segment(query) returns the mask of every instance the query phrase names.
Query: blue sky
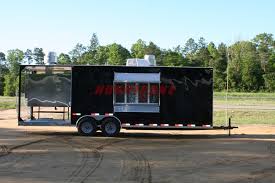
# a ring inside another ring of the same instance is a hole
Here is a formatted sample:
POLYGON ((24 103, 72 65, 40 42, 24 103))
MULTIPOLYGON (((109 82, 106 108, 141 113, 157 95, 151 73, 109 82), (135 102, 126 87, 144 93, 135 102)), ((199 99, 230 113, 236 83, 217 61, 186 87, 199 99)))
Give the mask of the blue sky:
POLYGON ((128 48, 138 39, 141 38, 147 42, 152 41, 163 48, 172 48, 178 45, 184 45, 187 39, 191 37, 197 39, 202 36, 208 41, 214 41, 215 43, 224 42, 228 44, 238 40, 251 39, 257 34, 265 32, 275 34, 275 25, 274 21, 275 15, 275 1, 269 0, 191 0, 187 1, 183 0, 107 0, 47 0, 43 1, 31 0, 0 0, 0 50, 5 52, 10 49, 18 48, 24 50, 28 48, 41 47, 46 51, 67 52, 71 50, 77 42, 87 45, 93 32, 97 33, 101 45, 105 45, 111 43, 116 42, 128 48))

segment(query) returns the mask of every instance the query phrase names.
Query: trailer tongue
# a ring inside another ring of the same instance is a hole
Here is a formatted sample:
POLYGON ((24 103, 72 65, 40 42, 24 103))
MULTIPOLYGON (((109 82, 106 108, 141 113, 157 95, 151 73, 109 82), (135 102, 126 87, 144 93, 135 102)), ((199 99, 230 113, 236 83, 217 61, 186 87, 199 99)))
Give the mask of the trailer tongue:
POLYGON ((207 68, 182 67, 132 66, 83 66, 45 65, 20 65, 19 82, 18 105, 18 125, 31 126, 48 126, 52 125, 61 126, 76 126, 80 134, 85 135, 94 135, 97 130, 101 130, 105 136, 116 136, 119 132, 121 128, 129 129, 172 130, 201 130, 232 129, 237 127, 231 126, 231 120, 228 126, 213 126, 213 68, 207 68))

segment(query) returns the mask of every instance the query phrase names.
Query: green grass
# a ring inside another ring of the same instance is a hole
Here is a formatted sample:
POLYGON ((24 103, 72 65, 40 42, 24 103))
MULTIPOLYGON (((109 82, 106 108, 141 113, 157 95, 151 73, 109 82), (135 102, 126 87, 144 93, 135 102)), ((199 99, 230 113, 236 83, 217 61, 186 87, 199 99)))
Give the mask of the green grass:
MULTIPOLYGON (((275 111, 243 111, 245 110, 241 111, 228 112, 228 116, 232 116, 232 125, 252 124, 275 124, 275 111)), ((227 125, 227 123, 225 123, 226 112, 224 111, 214 111, 213 119, 214 123, 214 125, 227 125)))
MULTIPOLYGON (((275 93, 241 93, 233 92, 228 94, 228 104, 231 105, 275 105, 275 93)), ((226 93, 224 92, 215 92, 214 95, 214 104, 226 104, 226 93)))
POLYGON ((16 97, 12 97, 0 96, 0 110, 11 109, 15 109, 16 107, 16 97))
MULTIPOLYGON (((229 92, 228 96, 234 97, 238 97, 253 98, 257 97, 258 98, 264 98, 268 97, 271 98, 275 98, 275 93, 253 93, 237 92, 229 92)), ((226 94, 226 92, 214 92, 214 97, 224 97, 226 94)))
MULTIPOLYGON (((269 110, 264 110, 238 109, 234 109, 234 112, 231 110, 228 111, 228 116, 232 116, 232 123, 236 125, 247 124, 275 124, 275 111, 269 110)), ((275 93, 244 93, 230 92, 228 95, 228 105, 241 106, 255 105, 260 106, 275 106, 275 93)), ((222 110, 217 111, 214 110, 213 120, 215 125, 225 125, 226 111, 222 110)), ((226 92, 214 92, 214 105, 226 105, 226 92)))

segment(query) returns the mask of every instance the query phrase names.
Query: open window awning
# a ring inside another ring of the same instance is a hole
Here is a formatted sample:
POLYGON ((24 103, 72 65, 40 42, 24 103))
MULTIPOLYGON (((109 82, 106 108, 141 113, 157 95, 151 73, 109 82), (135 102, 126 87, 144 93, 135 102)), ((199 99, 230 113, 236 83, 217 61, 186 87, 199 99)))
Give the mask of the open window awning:
POLYGON ((153 83, 160 83, 160 73, 119 73, 115 72, 114 75, 114 82, 136 82, 153 83))

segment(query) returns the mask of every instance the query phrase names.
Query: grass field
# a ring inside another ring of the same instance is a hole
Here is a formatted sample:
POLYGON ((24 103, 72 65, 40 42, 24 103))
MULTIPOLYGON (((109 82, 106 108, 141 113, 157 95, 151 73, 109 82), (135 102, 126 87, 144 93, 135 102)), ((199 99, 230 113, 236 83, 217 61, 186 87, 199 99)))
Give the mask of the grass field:
MULTIPOLYGON (((275 124, 275 110, 265 110, 265 107, 271 106, 275 107, 275 93, 229 93, 228 98, 228 105, 235 106, 239 106, 239 108, 234 110, 230 109, 228 111, 228 116, 232 116, 232 122, 234 125, 249 124, 275 124), (254 106, 254 105, 262 107, 264 109, 259 110, 251 108, 252 109, 243 108, 241 107, 248 106, 254 106)), ((218 109, 214 108, 214 112, 213 117, 214 125, 226 125, 226 109, 218 109)), ((0 110, 8 109, 12 109, 16 107, 16 97, 6 97, 0 96, 0 110)), ((223 92, 214 92, 214 105, 226 105, 226 97, 225 99, 226 94, 223 92)))
MULTIPOLYGON (((270 124, 275 125, 275 111, 253 111, 242 110, 238 111, 233 111, 235 112, 229 111, 227 115, 232 117, 232 125, 252 124, 270 124)), ((214 121, 214 125, 227 125, 226 114, 226 112, 224 111, 214 111, 213 119, 214 121)))
MULTIPOLYGON (((246 124, 275 124, 275 110, 270 110, 264 109, 270 107, 275 107, 275 93, 242 93, 232 92, 228 94, 228 101, 226 101, 226 93, 222 92, 214 92, 214 105, 220 105, 220 106, 228 104, 229 106, 240 107, 237 109, 228 109, 228 116, 232 116, 232 123, 237 125, 246 124), (252 108, 254 105, 263 109, 258 110, 252 108), (248 106, 252 107, 250 109, 244 107, 248 106)), ((221 110, 217 110, 217 108, 214 108, 214 112, 213 119, 215 125, 222 125, 226 124, 226 109, 221 110)))
MULTIPOLYGON (((256 105, 254 104, 261 105, 275 105, 275 93, 248 93, 230 92, 228 95, 228 104, 237 105, 256 105)), ((214 104, 226 104, 226 93, 224 92, 215 92, 214 95, 214 104)))
POLYGON ((8 109, 12 109, 16 108, 16 97, 12 97, 0 96, 0 110, 8 109))

